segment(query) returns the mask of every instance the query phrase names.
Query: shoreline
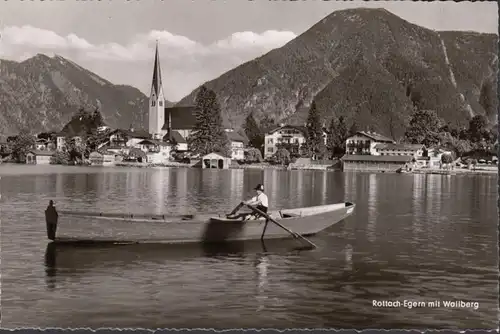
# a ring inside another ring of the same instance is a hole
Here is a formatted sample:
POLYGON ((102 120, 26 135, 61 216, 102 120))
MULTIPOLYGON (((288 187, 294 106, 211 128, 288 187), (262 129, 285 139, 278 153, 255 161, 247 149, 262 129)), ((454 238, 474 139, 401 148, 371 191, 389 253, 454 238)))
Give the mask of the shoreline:
MULTIPOLYGON (((499 173, 497 166, 482 166, 475 169, 456 168, 451 170, 437 169, 418 169, 406 172, 398 173, 395 171, 373 171, 369 170, 347 171, 350 173, 363 173, 408 174, 417 174, 450 175, 490 175, 499 173)), ((281 165, 272 165, 263 163, 260 164, 230 165, 228 169, 244 169, 263 170, 267 169, 274 170, 291 171, 310 170, 319 170, 329 172, 345 172, 341 169, 326 165, 298 165, 289 167, 281 165)), ((42 164, 37 166, 75 166, 98 167, 124 167, 147 168, 202 168, 198 166, 194 166, 196 163, 189 164, 177 162, 171 162, 158 164, 158 163, 119 162, 114 164, 101 166, 79 165, 42 164)), ((28 165, 21 163, 4 162, 0 166, 17 165, 28 165)), ((30 165, 34 166, 38 165, 30 165)))

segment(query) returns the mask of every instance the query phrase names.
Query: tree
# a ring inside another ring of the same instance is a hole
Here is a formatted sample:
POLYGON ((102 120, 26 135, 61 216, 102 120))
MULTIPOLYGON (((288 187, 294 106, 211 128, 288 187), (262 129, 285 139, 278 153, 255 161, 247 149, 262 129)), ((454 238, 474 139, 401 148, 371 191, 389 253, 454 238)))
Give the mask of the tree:
POLYGON ((292 159, 296 159, 300 157, 301 157, 301 148, 299 144, 298 143, 294 143, 280 142, 282 143, 277 143, 276 146, 277 150, 282 149, 284 149, 289 152, 291 160, 292 159))
POLYGON ((246 118, 244 126, 245 135, 246 135, 249 141, 250 146, 261 150, 264 144, 264 135, 258 125, 254 117, 253 113, 250 113, 246 118))
POLYGON ((453 162, 454 160, 452 155, 447 153, 441 155, 441 162, 444 164, 449 164, 453 162))
POLYGON ((353 136, 359 131, 360 131, 356 121, 354 119, 353 122, 350 127, 348 132, 349 136, 353 136))
POLYGON ((345 141, 349 136, 349 132, 343 116, 340 116, 337 120, 335 117, 331 119, 328 129, 327 146, 328 149, 333 156, 342 155, 345 151, 345 141))
POLYGON ((275 120, 268 115, 266 113, 266 116, 265 114, 260 122, 260 126, 259 127, 261 131, 261 133, 265 134, 267 132, 272 128, 276 126, 276 124, 275 120))
POLYGON ((66 138, 65 141, 66 151, 69 155, 69 160, 71 161, 75 161, 82 160, 82 162, 86 155, 88 156, 89 153, 86 146, 82 140, 82 142, 78 142, 75 138, 66 138))
POLYGON ((289 151, 284 148, 279 148, 281 149, 278 149, 274 156, 275 159, 278 164, 284 165, 289 164, 291 160, 290 153, 289 151))
POLYGON ((312 157, 313 159, 318 158, 322 158, 325 153, 326 149, 324 141, 324 131, 321 122, 321 115, 318 109, 317 109, 315 101, 313 101, 309 110, 307 121, 306 130, 306 140, 304 144, 304 148, 308 156, 312 157))
POLYGON ((35 137, 28 133, 24 132, 19 134, 16 138, 12 144, 12 151, 11 155, 13 159, 17 162, 21 162, 25 161, 26 155, 29 151, 29 150, 34 149, 35 145, 35 137))
POLYGON ((479 143, 484 140, 488 140, 489 138, 488 121, 486 117, 482 115, 475 115, 469 122, 469 130, 468 128, 469 139, 474 143, 479 143))
POLYGON ((231 153, 230 144, 227 135, 223 127, 223 122, 219 104, 217 101, 217 97, 214 91, 208 89, 203 85, 199 91, 196 98, 196 122, 192 133, 188 138, 188 143, 190 151, 196 154, 205 155, 212 152, 216 152, 229 157, 231 153))
POLYGON ((262 155, 260 150, 256 148, 249 148, 245 153, 245 160, 250 163, 253 163, 260 162, 264 159, 262 159, 262 155))
POLYGON ((431 147, 439 144, 439 131, 441 127, 441 122, 435 111, 431 110, 418 110, 413 113, 408 129, 405 134, 405 140, 412 144, 422 144, 427 147, 431 147))

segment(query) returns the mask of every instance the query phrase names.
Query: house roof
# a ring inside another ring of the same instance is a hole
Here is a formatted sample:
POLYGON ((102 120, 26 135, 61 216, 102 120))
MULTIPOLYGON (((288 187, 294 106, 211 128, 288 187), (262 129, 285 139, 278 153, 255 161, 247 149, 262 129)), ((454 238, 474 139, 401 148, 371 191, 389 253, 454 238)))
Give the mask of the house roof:
POLYGON ((279 130, 284 129, 294 129, 299 131, 303 133, 303 134, 307 133, 307 129, 305 126, 289 125, 284 125, 282 126, 274 127, 265 134, 268 135, 269 135, 279 130))
POLYGON ((150 139, 145 139, 138 143, 138 144, 143 145, 151 145, 164 146, 168 146, 169 144, 169 143, 156 140, 150 139))
POLYGON ((127 149, 129 148, 121 146, 115 145, 109 145, 111 146, 106 146, 106 149, 127 149))
POLYGON ((219 153, 214 152, 210 152, 212 153, 207 154, 202 157, 202 159, 231 159, 219 153))
MULTIPOLYGON (((187 143, 186 139, 177 131, 173 130, 172 133, 172 139, 175 143, 179 144, 183 143, 187 143)), ((167 135, 163 138, 168 138, 168 133, 167 135)))
POLYGON ((148 139, 152 138, 148 131, 141 129, 116 129, 110 133, 110 135, 117 134, 115 133, 120 133, 127 136, 133 138, 144 139, 148 139))
POLYGON ((418 150, 423 148, 425 146, 422 144, 404 144, 384 143, 379 143, 374 146, 375 149, 394 150, 418 150))
POLYGON ((38 150, 32 150, 28 152, 38 156, 52 156, 56 153, 54 151, 38 150))
POLYGON ((371 155, 344 155, 341 159, 342 161, 355 162, 392 162, 403 163, 411 161, 414 158, 411 156, 401 156, 383 155, 379 156, 371 155))
POLYGON ((390 138, 383 135, 379 134, 375 132, 367 131, 359 131, 355 133, 358 135, 362 135, 370 138, 376 141, 385 142, 394 143, 394 140, 390 138))
POLYGON ((238 133, 233 131, 229 131, 225 133, 227 133, 227 136, 230 141, 246 143, 247 141, 247 139, 246 139, 238 133))

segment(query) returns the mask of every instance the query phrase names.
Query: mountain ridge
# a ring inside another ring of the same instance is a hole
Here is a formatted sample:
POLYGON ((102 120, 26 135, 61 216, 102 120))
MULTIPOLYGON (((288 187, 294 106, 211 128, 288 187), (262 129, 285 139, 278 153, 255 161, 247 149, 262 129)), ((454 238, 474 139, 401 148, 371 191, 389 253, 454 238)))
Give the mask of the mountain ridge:
MULTIPOLYGON (((70 60, 58 55, 52 57, 42 54, 38 54, 21 62, 0 59, 0 130, 3 135, 12 135, 24 131, 36 133, 47 131, 60 131, 82 107, 91 110, 97 108, 101 111, 105 121, 110 126, 120 128, 145 128, 147 124, 147 118, 149 98, 138 89, 128 85, 117 85, 70 60)), ((174 104, 166 101, 167 106, 174 104)))
MULTIPOLYGON (((496 75, 498 68, 498 35, 473 32, 438 32, 409 22, 384 9, 357 8, 333 12, 287 44, 239 66, 206 83, 207 87, 214 90, 218 95, 224 117, 237 127, 242 125, 246 116, 252 112, 259 118, 266 114, 289 123, 303 123, 307 115, 307 109, 315 98, 319 110, 323 111, 325 123, 332 117, 344 116, 350 123, 356 122, 360 127, 387 134, 400 138, 403 134, 411 112, 415 108, 436 110, 441 118, 462 127, 473 114, 485 114, 493 123, 497 116, 496 75), (450 73, 456 78, 455 86, 450 73), (473 50, 464 50, 468 45, 473 50)), ((194 101, 198 87, 176 105, 188 105, 194 101)))

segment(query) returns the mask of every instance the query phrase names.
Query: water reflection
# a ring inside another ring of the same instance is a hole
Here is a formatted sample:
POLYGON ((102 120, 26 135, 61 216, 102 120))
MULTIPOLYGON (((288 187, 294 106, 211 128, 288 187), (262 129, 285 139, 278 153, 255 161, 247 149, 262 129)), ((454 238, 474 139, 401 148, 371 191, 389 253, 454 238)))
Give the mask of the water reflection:
POLYGON ((378 201, 377 194, 377 174, 369 174, 368 195, 368 212, 367 233, 367 237, 370 242, 374 242, 376 239, 376 225, 378 214, 378 210, 377 205, 378 201))
POLYGON ((270 264, 270 260, 269 256, 265 255, 260 255, 257 259, 256 267, 257 275, 257 293, 255 297, 258 304, 257 311, 261 311, 261 310, 265 309, 265 303, 268 298, 267 292, 268 280, 268 271, 270 264))
POLYGON ((415 174, 413 177, 413 202, 412 200, 413 208, 413 213, 411 227, 412 225, 412 237, 415 238, 422 232, 422 226, 423 220, 425 216, 425 209, 424 207, 426 191, 426 174, 415 174))
POLYGON ((244 170, 235 170, 230 174, 231 185, 229 188, 230 194, 229 198, 233 201, 243 200, 244 198, 243 194, 244 184, 244 170))
POLYGON ((36 326, 205 327, 264 327, 413 328, 490 328, 497 325, 498 286, 497 193, 495 177, 460 176, 433 178, 423 175, 370 174, 256 170, 234 171, 127 169, 50 168, 45 173, 2 176, 2 327, 36 326), (297 254, 287 249, 273 249, 274 242, 269 242, 267 251, 261 246, 216 250, 144 246, 59 248, 44 255, 47 246, 42 211, 55 196, 58 209, 146 212, 157 210, 159 203, 165 203, 169 211, 183 213, 223 211, 234 207, 236 201, 253 193, 252 188, 258 183, 265 183, 273 207, 287 207, 339 202, 345 198, 356 203, 355 213, 340 226, 342 233, 324 233, 312 239, 320 247, 314 251, 297 254), (371 299, 412 298, 478 300, 481 306, 475 312, 453 309, 387 309, 371 307, 371 299))

